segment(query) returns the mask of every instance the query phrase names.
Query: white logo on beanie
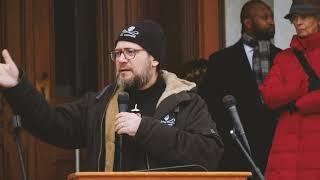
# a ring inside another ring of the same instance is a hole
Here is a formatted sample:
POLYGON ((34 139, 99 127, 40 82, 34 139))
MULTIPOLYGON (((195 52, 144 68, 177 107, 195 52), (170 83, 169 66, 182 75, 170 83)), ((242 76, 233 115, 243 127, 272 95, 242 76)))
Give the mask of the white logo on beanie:
POLYGON ((125 29, 121 32, 120 36, 126 36, 134 38, 140 33, 138 31, 134 31, 135 27, 136 26, 131 26, 129 27, 127 28, 129 29, 125 29))
POLYGON ((128 29, 128 31, 133 31, 135 28, 135 26, 130 26, 128 29))

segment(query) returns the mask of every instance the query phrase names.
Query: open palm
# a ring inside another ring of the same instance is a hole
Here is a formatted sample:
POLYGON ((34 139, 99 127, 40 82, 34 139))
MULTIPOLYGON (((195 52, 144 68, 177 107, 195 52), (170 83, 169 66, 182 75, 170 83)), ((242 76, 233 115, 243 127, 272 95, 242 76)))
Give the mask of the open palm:
POLYGON ((19 83, 18 82, 19 71, 16 65, 13 61, 9 53, 5 48, 2 52, 3 60, 4 58, 4 63, 0 63, 0 87, 3 88, 10 88, 15 86, 19 83))

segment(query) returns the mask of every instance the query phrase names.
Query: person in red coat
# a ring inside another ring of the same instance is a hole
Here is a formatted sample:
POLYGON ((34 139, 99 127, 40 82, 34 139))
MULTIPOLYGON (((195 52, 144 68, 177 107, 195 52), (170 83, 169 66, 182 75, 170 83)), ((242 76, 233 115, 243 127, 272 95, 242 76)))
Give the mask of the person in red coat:
POLYGON ((296 33, 293 37, 289 48, 279 53, 276 57, 273 65, 268 75, 260 88, 264 102, 273 109, 282 109, 282 111, 277 127, 268 161, 266 172, 266 179, 271 180, 293 180, 306 179, 311 180, 316 179, 320 179, 320 145, 319 141, 320 137, 320 84, 319 80, 312 80, 314 76, 310 76, 305 70, 295 54, 294 51, 302 52, 305 56, 306 60, 315 73, 315 77, 320 77, 320 0, 296 1, 294 0, 289 13, 285 18, 290 20, 295 27, 296 33))

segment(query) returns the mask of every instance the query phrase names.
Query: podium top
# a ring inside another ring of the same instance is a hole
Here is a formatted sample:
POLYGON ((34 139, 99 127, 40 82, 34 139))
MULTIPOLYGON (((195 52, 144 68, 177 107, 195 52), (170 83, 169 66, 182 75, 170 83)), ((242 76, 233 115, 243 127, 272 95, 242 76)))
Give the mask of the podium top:
POLYGON ((167 180, 177 180, 181 179, 186 180, 223 180, 245 180, 252 175, 250 172, 79 172, 68 175, 68 180, 100 180, 104 179, 113 180, 136 180, 140 179, 144 180, 159 180, 164 178, 167 180))

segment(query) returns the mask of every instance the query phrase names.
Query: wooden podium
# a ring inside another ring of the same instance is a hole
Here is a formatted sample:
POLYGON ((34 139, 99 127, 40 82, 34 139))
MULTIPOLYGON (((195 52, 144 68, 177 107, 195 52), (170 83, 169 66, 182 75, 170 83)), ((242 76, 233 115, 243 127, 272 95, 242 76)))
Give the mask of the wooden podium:
POLYGON ((68 175, 68 180, 164 180, 162 179, 171 180, 246 180, 252 174, 249 172, 79 172, 68 175))

